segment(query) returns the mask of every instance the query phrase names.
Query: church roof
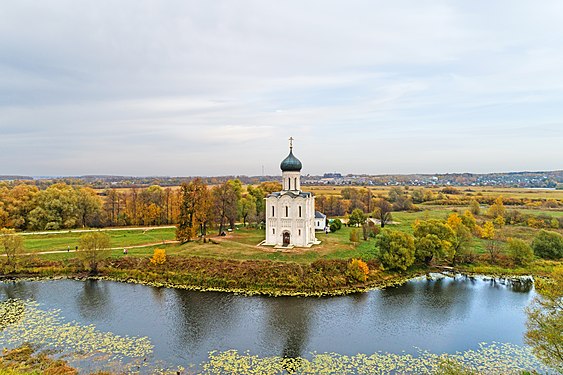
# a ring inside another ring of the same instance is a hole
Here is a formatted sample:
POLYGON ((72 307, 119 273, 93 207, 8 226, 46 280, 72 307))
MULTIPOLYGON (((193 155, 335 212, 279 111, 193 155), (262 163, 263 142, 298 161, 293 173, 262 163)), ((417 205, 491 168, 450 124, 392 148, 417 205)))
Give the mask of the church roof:
POLYGON ((290 148, 290 152, 288 156, 281 162, 280 167, 283 172, 290 171, 297 171, 295 172, 301 171, 302 167, 302 165, 301 161, 294 156, 292 152, 292 148, 290 148))
POLYGON ((315 211, 315 218, 319 218, 322 219, 327 218, 325 217, 327 216, 322 213, 318 211, 315 211))
POLYGON ((282 192, 274 192, 268 195, 267 198, 271 197, 275 197, 279 198, 286 195, 290 196, 291 198, 295 198, 299 197, 306 198, 310 197, 313 194, 309 192, 300 192, 296 193, 292 191, 284 191, 282 192))

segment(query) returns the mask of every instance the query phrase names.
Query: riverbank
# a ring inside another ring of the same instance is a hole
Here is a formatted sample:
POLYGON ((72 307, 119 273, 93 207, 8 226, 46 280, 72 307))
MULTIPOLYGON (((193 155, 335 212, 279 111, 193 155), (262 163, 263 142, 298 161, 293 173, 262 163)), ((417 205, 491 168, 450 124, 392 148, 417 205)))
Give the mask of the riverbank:
POLYGON ((162 287, 201 291, 217 291, 248 295, 252 295, 317 297, 342 295, 400 285, 415 277, 437 272, 443 272, 451 274, 486 275, 496 278, 501 278, 522 276, 548 277, 554 268, 562 262, 538 260, 525 267, 513 267, 506 265, 479 263, 461 265, 455 268, 416 266, 404 272, 383 271, 377 261, 367 261, 369 270, 365 281, 358 281, 349 271, 349 260, 319 260, 307 264, 261 260, 230 260, 199 257, 169 256, 163 265, 153 265, 148 258, 126 257, 115 259, 110 258, 100 264, 98 273, 94 275, 87 272, 78 260, 52 261, 36 259, 23 266, 19 267, 16 273, 0 276, 0 280, 58 279, 63 278, 84 280, 92 278, 162 287))

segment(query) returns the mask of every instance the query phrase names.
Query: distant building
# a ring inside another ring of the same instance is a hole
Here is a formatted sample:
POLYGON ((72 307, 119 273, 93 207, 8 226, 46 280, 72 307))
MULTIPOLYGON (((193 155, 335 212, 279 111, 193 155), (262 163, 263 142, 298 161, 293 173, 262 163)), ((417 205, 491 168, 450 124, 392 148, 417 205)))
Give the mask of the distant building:
POLYGON ((282 191, 271 193, 265 198, 266 202, 266 236, 265 245, 270 245, 288 247, 308 247, 320 243, 315 237, 315 199, 312 193, 301 191, 300 172, 302 168, 302 164, 293 154, 293 139, 290 137, 290 151, 288 156, 281 162, 280 167, 282 171, 282 183, 283 187, 282 191))

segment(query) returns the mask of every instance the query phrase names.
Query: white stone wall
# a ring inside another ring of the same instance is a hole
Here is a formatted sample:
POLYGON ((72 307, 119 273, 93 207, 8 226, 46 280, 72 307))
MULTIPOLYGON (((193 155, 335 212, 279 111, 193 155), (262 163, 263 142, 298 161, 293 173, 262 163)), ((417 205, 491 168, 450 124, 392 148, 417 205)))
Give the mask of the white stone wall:
POLYGON ((288 194, 277 197, 273 196, 266 198, 266 245, 283 245, 283 232, 290 232, 290 244, 300 247, 307 246, 315 241, 314 226, 314 197, 297 197, 293 198, 288 194))

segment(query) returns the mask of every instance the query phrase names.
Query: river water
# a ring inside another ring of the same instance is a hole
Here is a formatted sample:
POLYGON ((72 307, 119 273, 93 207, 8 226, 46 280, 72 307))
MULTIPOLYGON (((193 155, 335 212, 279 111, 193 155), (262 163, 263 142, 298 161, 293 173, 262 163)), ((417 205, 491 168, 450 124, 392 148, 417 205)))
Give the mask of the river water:
POLYGON ((188 291, 106 281, 82 281, 66 280, 11 282, 0 283, 0 301, 11 298, 37 301, 43 310, 58 309, 66 321, 76 321, 82 324, 94 324, 97 329, 125 336, 147 336, 154 346, 154 358, 172 366, 205 361, 209 351, 235 349, 262 356, 307 356, 312 352, 334 352, 347 355, 382 352, 417 354, 418 348, 437 353, 451 353, 477 348, 480 342, 504 342, 522 345, 526 318, 524 310, 535 294, 532 286, 513 285, 485 279, 461 277, 454 278, 420 279, 412 280, 401 286, 345 296, 324 298, 242 296, 226 293, 188 291))

